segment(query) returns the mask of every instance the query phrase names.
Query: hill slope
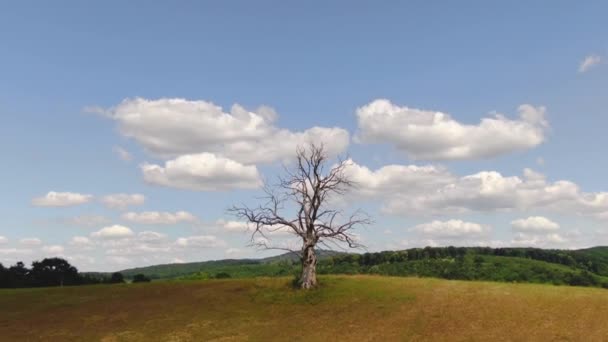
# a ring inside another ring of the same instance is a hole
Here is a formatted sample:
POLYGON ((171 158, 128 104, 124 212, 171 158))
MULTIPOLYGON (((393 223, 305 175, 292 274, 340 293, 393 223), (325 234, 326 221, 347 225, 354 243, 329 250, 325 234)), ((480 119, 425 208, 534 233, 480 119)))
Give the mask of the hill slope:
POLYGON ((289 278, 270 278, 200 281, 175 281, 117 285, 36 289, 0 290, 0 336, 7 341, 35 340, 56 341, 150 341, 206 341, 210 340, 235 341, 304 340, 308 341, 417 340, 467 340, 478 341, 501 340, 607 340, 608 326, 604 323, 608 314, 608 291, 601 289, 539 285, 453 281, 425 278, 401 278, 370 276, 322 276, 320 290, 298 291, 289 288, 289 278))
MULTIPOLYGON (((229 270, 233 277, 269 276, 286 275, 290 273, 287 271, 282 271, 278 268, 269 265, 284 262, 297 262, 298 256, 292 253, 286 253, 281 255, 258 259, 228 259, 188 263, 181 263, 157 265, 130 269, 120 271, 126 278, 131 278, 136 274, 143 274, 153 279, 164 279, 175 278, 194 274, 205 273, 211 275, 229 270)), ((319 260, 324 260, 328 258, 346 254, 341 252, 325 250, 317 250, 319 260)))
MULTIPOLYGON (((320 274, 372 274, 396 276, 418 276, 450 279, 545 283, 560 285, 598 286, 608 287, 608 247, 599 247, 577 250, 549 250, 534 248, 445 247, 427 247, 397 251, 357 254, 318 250, 320 260, 317 269, 320 274)), ((121 271, 128 279, 139 273, 154 279, 205 279, 223 277, 242 278, 284 276, 297 274, 299 270, 299 263, 295 254, 285 254, 262 259, 221 260, 191 263, 159 265, 125 270, 121 271)))

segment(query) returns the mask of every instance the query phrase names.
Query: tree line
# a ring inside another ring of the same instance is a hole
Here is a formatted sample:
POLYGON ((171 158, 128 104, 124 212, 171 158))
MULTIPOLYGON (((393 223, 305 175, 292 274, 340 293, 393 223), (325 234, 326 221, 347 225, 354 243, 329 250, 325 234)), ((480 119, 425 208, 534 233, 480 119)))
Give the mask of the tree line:
MULTIPOLYGON (((543 250, 532 248, 445 247, 428 247, 396 251, 387 251, 375 253, 331 255, 320 259, 316 270, 321 274, 373 274, 391 276, 405 276, 430 277, 448 279, 530 283, 542 283, 562 285, 608 287, 608 277, 594 272, 604 268, 608 262, 608 248, 597 248, 590 250, 543 250)), ((284 276, 292 275, 299 280, 301 269, 298 260, 286 258, 278 258, 274 261, 230 260, 197 264, 198 270, 177 279, 213 279, 218 277, 213 275, 222 272, 233 278, 242 278, 284 276)), ((170 278, 171 271, 162 274, 148 273, 149 276, 161 278, 166 274, 170 278)))
MULTIPOLYGON (((29 269, 23 262, 19 262, 7 268, 0 263, 0 288, 50 287, 57 286, 69 286, 99 284, 111 284, 124 283, 125 279, 119 271, 106 276, 95 276, 79 273, 76 267, 70 265, 68 261, 64 259, 55 257, 56 258, 46 258, 41 261, 33 261, 29 269)), ((133 282, 150 282, 149 278, 140 274, 133 277, 133 282)))
POLYGON ((548 262, 585 270, 599 275, 608 276, 608 262, 602 259, 578 250, 573 251, 533 248, 510 248, 472 247, 451 247, 434 247, 416 248, 399 251, 386 251, 374 253, 354 254, 348 254, 337 256, 332 259, 336 262, 355 262, 363 266, 371 266, 380 264, 431 259, 462 258, 468 254, 494 256, 513 257, 530 259, 548 262))
POLYGON ((514 282, 552 283, 558 285, 593 286, 608 287, 608 280, 603 272, 606 268, 606 263, 600 258, 594 258, 579 251, 547 250, 532 248, 449 247, 427 247, 396 251, 387 251, 375 253, 350 254, 335 256, 319 264, 319 274, 376 274, 394 276, 415 276, 467 280, 482 280, 514 282))

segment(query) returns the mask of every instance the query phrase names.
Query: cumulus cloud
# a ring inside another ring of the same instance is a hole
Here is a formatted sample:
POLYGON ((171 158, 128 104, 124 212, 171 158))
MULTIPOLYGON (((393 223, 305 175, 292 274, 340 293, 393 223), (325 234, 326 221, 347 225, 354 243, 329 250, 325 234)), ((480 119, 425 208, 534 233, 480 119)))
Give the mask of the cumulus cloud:
POLYGON ((166 254, 171 252, 171 246, 163 244, 156 244, 135 242, 127 246, 119 246, 115 248, 111 248, 106 250, 106 255, 123 256, 155 256, 161 254, 166 254))
POLYGON ((420 238, 414 238, 402 240, 397 244, 393 243, 389 243, 386 248, 390 249, 411 248, 419 248, 428 246, 431 247, 446 247, 450 246, 461 247, 488 247, 499 248, 508 246, 508 244, 499 240, 494 240, 482 237, 480 238, 454 237, 430 238, 418 237, 420 238))
POLYGON ((116 194, 112 194, 101 197, 101 202, 107 207, 113 209, 124 210, 130 206, 136 206, 144 204, 145 200, 145 196, 140 194, 133 194, 120 193, 116 194))
POLYGON ((552 221, 547 218, 540 216, 533 216, 523 219, 518 219, 511 222, 512 228, 517 231, 526 232, 545 232, 558 230, 560 228, 559 224, 552 221))
POLYGON ((212 235, 201 235, 197 236, 192 236, 179 238, 176 240, 176 244, 178 247, 189 248, 212 248, 223 247, 227 244, 224 241, 212 235))
POLYGON ((236 258, 241 257, 244 253, 245 252, 241 249, 237 248, 229 248, 225 250, 225 255, 230 258, 236 258))
POLYGON ((90 248, 93 244, 93 243, 89 238, 82 236, 75 236, 70 239, 69 244, 72 246, 79 248, 90 248))
POLYGON ((141 167, 145 181, 151 184, 190 190, 205 191, 218 191, 236 189, 253 189, 258 188, 261 184, 261 179, 256 167, 252 165, 244 165, 232 160, 217 156, 210 153, 200 153, 202 154, 184 155, 172 160, 167 161, 164 166, 149 164, 143 164, 141 167))
POLYGON ((120 225, 114 225, 105 227, 95 232, 91 233, 91 237, 95 238, 112 240, 115 239, 121 239, 128 238, 134 236, 134 232, 130 228, 120 225))
POLYGON ((122 219, 130 222, 142 224, 156 224, 173 225, 184 222, 189 223, 193 223, 198 221, 197 217, 190 213, 185 211, 178 211, 174 213, 166 212, 148 211, 138 213, 134 212, 127 212, 122 215, 122 219))
POLYGON ((354 194, 366 198, 377 199, 383 201, 383 211, 390 214, 403 215, 439 215, 474 212, 509 211, 519 210, 524 211, 541 209, 559 212, 567 212, 600 219, 604 217, 608 218, 608 192, 583 192, 576 183, 564 180, 549 182, 543 174, 530 170, 524 170, 524 176, 505 176, 495 171, 482 171, 468 176, 457 176, 432 166, 422 167, 391 165, 372 171, 353 162, 347 171, 358 185, 354 194))
POLYGON ((164 234, 152 231, 145 231, 137 233, 137 236, 140 241, 150 243, 155 243, 160 242, 166 240, 167 236, 164 234))
POLYGON ((541 234, 535 233, 528 233, 520 232, 515 234, 511 242, 512 245, 524 247, 547 247, 551 246, 562 245, 571 241, 568 238, 558 233, 541 234))
POLYGON ((0 248, 0 255, 10 256, 15 255, 19 255, 19 256, 32 254, 34 252, 30 249, 26 249, 10 248, 0 248))
MULTIPOLYGON (((220 219, 216 221, 216 225, 222 230, 226 232, 235 233, 253 233, 255 226, 242 221, 236 221, 220 219)), ((290 227, 280 225, 276 225, 271 228, 267 227, 263 230, 264 234, 270 236, 282 236, 291 234, 293 232, 290 227)))
POLYGON ((573 230, 562 232, 559 224, 541 216, 533 216, 525 219, 521 219, 515 220, 511 223, 513 228, 514 234, 511 244, 517 246, 547 248, 580 248, 583 241, 583 234, 577 230, 573 230))
POLYGON ((42 242, 40 239, 36 238, 24 238, 20 240, 19 239, 19 243, 23 245, 30 246, 37 246, 42 244, 42 242))
MULTIPOLYGON (((457 176, 440 167, 428 165, 422 166, 389 165, 373 170, 350 161, 345 173, 359 185, 350 196, 377 201, 382 204, 382 210, 388 214, 411 216, 431 216, 483 212, 525 212, 542 210, 548 212, 562 213, 566 212, 588 218, 599 219, 608 219, 608 192, 583 192, 576 183, 563 180, 552 182, 542 173, 529 169, 524 169, 522 176, 505 176, 495 171, 482 171, 471 175, 457 176)), ((532 216, 511 221, 511 225, 515 233, 510 242, 495 241, 490 239, 490 227, 460 220, 434 221, 413 227, 409 231, 414 234, 411 239, 407 240, 410 246, 445 246, 449 245, 498 246, 513 245, 517 246, 564 247, 580 246, 584 244, 579 232, 573 231, 562 232, 558 223, 541 216, 532 216)))
MULTIPOLYGON (((18 248, 2 248, 7 246, 0 245, 0 255, 5 260, 4 264, 21 260, 28 262, 39 260, 44 257, 57 256, 68 259, 72 264, 83 270, 105 270, 120 269, 145 265, 164 264, 177 260, 200 261, 211 257, 220 258, 225 255, 224 252, 229 246, 220 236, 205 234, 172 238, 165 234, 154 231, 147 231, 135 232, 124 226, 116 225, 105 227, 87 236, 74 236, 67 240, 65 244, 43 244, 40 240, 33 243, 26 242, 18 248)), ((234 255, 239 254, 234 250, 234 255)))
POLYGON ((121 256, 157 257, 158 256, 167 254, 173 251, 173 243, 171 243, 165 234, 152 231, 144 231, 119 240, 101 241, 101 245, 105 248, 106 255, 121 256))
POLYGON ((164 234, 153 231, 143 231, 120 239, 94 239, 92 242, 97 246, 102 248, 103 252, 106 256, 105 261, 114 264, 133 266, 140 266, 143 264, 159 264, 172 263, 179 259, 181 263, 185 260, 200 261, 203 254, 212 254, 219 258, 227 247, 226 242, 220 238, 214 235, 198 235, 181 237, 173 239, 164 234))
POLYGON ((50 245, 48 246, 44 246, 42 249, 42 251, 48 255, 55 256, 59 256, 63 254, 64 252, 64 247, 60 245, 50 245))
POLYGON ((248 222, 227 220, 220 219, 216 221, 216 223, 221 229, 227 232, 243 233, 248 232, 252 232, 252 227, 247 223, 248 222))
POLYGON ((0 236, 0 244, 4 244, 8 243, 8 239, 6 237, 2 236, 0 236))
POLYGON ((73 206, 83 204, 89 202, 93 199, 92 195, 68 192, 61 192, 49 191, 46 195, 32 199, 31 203, 35 206, 48 207, 62 207, 73 206))
POLYGON ((119 130, 122 135, 133 139, 147 150, 158 156, 170 158, 185 154, 195 154, 203 152, 210 152, 246 164, 275 161, 293 156, 297 146, 312 141, 325 143, 331 153, 339 153, 345 150, 349 143, 349 134, 346 130, 336 127, 330 128, 314 127, 301 132, 294 132, 276 127, 274 123, 278 116, 273 109, 263 106, 252 112, 235 103, 228 113, 221 107, 206 101, 194 101, 176 98, 165 98, 154 100, 136 98, 126 99, 116 106, 106 110, 94 109, 117 122, 119 130))
POLYGON ((117 146, 116 145, 113 149, 114 153, 123 161, 131 161, 132 159, 132 155, 128 151, 121 147, 117 146))
POLYGON ((545 118, 545 107, 536 107, 525 104, 518 107, 519 119, 512 120, 500 114, 487 118, 483 118, 478 125, 467 125, 454 120, 449 114, 398 106, 385 99, 380 99, 358 108, 357 113, 359 130, 356 139, 364 143, 389 143, 394 145, 400 150, 406 152, 412 159, 435 160, 456 160, 489 158, 517 151, 530 149, 544 142, 548 123, 545 118))
POLYGON ((75 255, 66 255, 65 258, 73 265, 78 265, 78 270, 82 270, 83 266, 86 269, 91 267, 91 266, 96 264, 96 261, 94 257, 87 255, 77 254, 73 254, 75 255))
POLYGON ((434 238, 472 238, 486 235, 490 230, 489 226, 471 222, 467 222, 460 220, 451 220, 443 221, 435 220, 431 222, 417 225, 410 229, 410 231, 434 238))
POLYGON ((592 54, 585 57, 581 62, 578 69, 579 73, 583 73, 588 71, 602 62, 602 58, 598 55, 596 55, 592 54))
POLYGON ((396 193, 403 192, 414 193, 425 192, 429 190, 433 190, 451 183, 457 178, 452 175, 444 168, 430 165, 425 166, 407 165, 387 165, 373 171, 362 165, 357 164, 351 159, 346 161, 345 175, 356 184, 357 191, 362 195, 383 197, 386 193, 396 193))

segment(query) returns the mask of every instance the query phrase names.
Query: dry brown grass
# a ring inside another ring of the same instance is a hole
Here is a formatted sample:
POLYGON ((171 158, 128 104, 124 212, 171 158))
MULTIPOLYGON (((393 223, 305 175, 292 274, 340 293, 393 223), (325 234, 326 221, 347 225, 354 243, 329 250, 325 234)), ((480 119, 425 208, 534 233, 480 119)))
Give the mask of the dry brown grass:
POLYGON ((93 286, 66 288, 11 290, 0 290, 0 339, 8 341, 35 340, 80 341, 341 341, 525 341, 608 341, 608 290, 537 285, 450 281, 433 279, 399 278, 364 276, 333 276, 320 278, 324 285, 321 289, 305 292, 290 289, 286 278, 213 281, 171 282, 109 286, 93 286))

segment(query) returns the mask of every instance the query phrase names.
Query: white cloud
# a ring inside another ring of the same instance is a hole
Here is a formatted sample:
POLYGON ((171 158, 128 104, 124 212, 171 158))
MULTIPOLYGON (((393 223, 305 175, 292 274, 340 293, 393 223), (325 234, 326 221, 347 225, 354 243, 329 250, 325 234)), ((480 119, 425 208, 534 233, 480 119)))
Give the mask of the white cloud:
POLYGON ((81 269, 82 266, 88 267, 87 268, 92 266, 92 265, 96 264, 96 261, 94 257, 87 255, 76 254, 72 255, 66 255, 65 257, 72 265, 76 265, 77 263, 79 271, 83 271, 81 269))
POLYGON ((138 213, 132 212, 125 213, 122 215, 122 219, 128 221, 141 224, 159 224, 174 225, 179 223, 186 222, 192 223, 198 221, 197 217, 190 213, 185 211, 179 211, 174 213, 166 212, 146 211, 138 213))
POLYGON ((72 246, 79 248, 88 248, 92 246, 93 245, 92 241, 88 238, 83 236, 75 236, 73 237, 72 237, 69 243, 72 246))
POLYGON ((92 238, 108 239, 108 240, 128 238, 134 236, 134 232, 129 228, 124 226, 118 225, 111 226, 105 227, 98 231, 91 233, 92 238))
POLYGON ((107 195, 102 197, 101 202, 107 207, 112 209, 125 210, 129 206, 136 206, 144 204, 145 200, 145 196, 140 194, 132 194, 120 193, 118 194, 113 194, 107 195))
POLYGON ((528 232, 545 232, 558 230, 561 227, 556 223, 544 217, 540 216, 532 216, 525 219, 521 219, 515 220, 511 222, 512 228, 517 231, 528 232))
POLYGON ((48 245, 50 246, 45 246, 42 248, 43 252, 52 256, 58 256, 63 254, 64 252, 64 247, 60 245, 48 245))
POLYGON ((160 254, 166 254, 171 252, 171 246, 161 244, 139 243, 135 242, 135 243, 125 246, 114 248, 106 249, 106 255, 127 256, 154 256, 160 254))
POLYGON ((30 249, 26 249, 8 248, 3 248, 5 249, 0 248, 0 255, 8 255, 6 256, 15 255, 28 255, 33 253, 34 252, 30 249))
POLYGON ((156 232, 150 231, 144 231, 139 233, 138 234, 137 236, 139 241, 147 243, 157 243, 166 240, 167 236, 164 234, 156 232))
POLYGON ((351 160, 347 160, 346 163, 345 175, 356 184, 356 189, 360 195, 382 197, 388 193, 398 193, 402 192, 415 193, 426 192, 451 183, 457 178, 443 168, 429 165, 428 166, 404 165, 387 165, 373 171, 366 167, 358 164, 351 160))
POLYGON ((0 244, 4 244, 8 243, 8 239, 6 237, 2 236, 0 236, 0 244))
POLYGON ((113 149, 114 152, 121 160, 126 161, 130 161, 132 160, 132 156, 128 151, 121 147, 117 146, 116 145, 113 149))
POLYGON ((511 240, 511 244, 516 246, 527 247, 541 247, 545 248, 558 245, 562 245, 570 242, 570 239, 560 234, 556 233, 545 234, 531 233, 527 233, 521 232, 515 234, 513 239, 511 240))
POLYGON ((238 248, 229 248, 225 250, 225 255, 230 258, 236 258, 241 257, 244 253, 244 251, 238 248))
POLYGON ((411 248, 417 248, 429 246, 432 247, 445 247, 449 246, 462 247, 469 247, 473 246, 480 247, 491 247, 496 248, 505 247, 509 244, 499 240, 493 240, 482 238, 454 237, 444 237, 440 238, 420 238, 408 239, 400 241, 398 245, 390 243, 388 249, 411 248))
POLYGON ((346 172, 358 185, 356 195, 383 201, 383 212, 400 215, 441 215, 472 212, 507 211, 519 210, 523 211, 541 209, 557 212, 566 212, 599 219, 608 218, 608 192, 600 192, 592 193, 584 192, 574 183, 564 180, 549 182, 543 174, 526 169, 523 177, 513 176, 506 177, 495 171, 482 171, 471 175, 459 177, 431 166, 425 167, 418 167, 395 165, 386 166, 374 171, 353 163, 346 172))
POLYGON ((261 107, 254 112, 247 111, 239 105, 233 105, 229 113, 212 103, 205 101, 192 101, 179 98, 151 100, 139 98, 125 100, 113 108, 106 110, 95 109, 94 112, 101 112, 117 122, 121 135, 132 138, 147 150, 158 156, 171 158, 185 154, 195 154, 203 152, 209 152, 246 164, 275 161, 293 156, 297 146, 310 141, 324 142, 330 154, 343 152, 349 144, 349 134, 346 130, 339 128, 314 127, 302 132, 294 132, 276 127, 274 123, 278 116, 270 107, 261 107))
POLYGON ((28 246, 37 246, 42 244, 42 242, 40 239, 36 238, 24 238, 19 241, 20 244, 28 246))
POLYGON ((588 71, 592 68, 598 65, 602 62, 602 58, 598 55, 587 55, 580 64, 578 70, 581 74, 588 71))
POLYGON ((516 151, 530 149, 545 141, 545 132, 548 126, 545 116, 545 108, 525 104, 518 107, 520 119, 512 120, 498 114, 489 118, 483 118, 478 125, 469 125, 458 122, 445 113, 402 107, 393 104, 388 100, 380 99, 358 108, 357 113, 359 130, 356 139, 365 143, 391 143, 414 159, 435 160, 453 160, 489 158, 516 151))
POLYGON ((572 230, 564 232, 560 232, 560 225, 544 217, 536 216, 516 220, 512 222, 512 227, 515 233, 511 242, 512 245, 519 246, 526 246, 544 248, 581 248, 585 240, 583 234, 578 230, 572 230))
POLYGON ((91 201, 93 197, 92 195, 68 192, 61 192, 49 191, 46 195, 32 199, 31 203, 35 206, 50 207, 62 207, 78 205, 86 203, 91 201))
MULTIPOLYGON (((253 233, 255 226, 246 222, 240 221, 234 221, 220 219, 216 221, 216 225, 221 229, 226 232, 235 233, 253 233)), ((280 225, 276 225, 272 227, 264 227, 262 231, 265 235, 272 236, 282 236, 289 235, 293 233, 292 229, 287 226, 280 225)))
POLYGON ((106 248, 105 252, 107 255, 124 256, 156 256, 169 253, 173 251, 172 243, 168 240, 166 235, 161 233, 150 231, 144 231, 124 239, 116 241, 103 242, 102 245, 106 248))
POLYGON ((222 229, 227 232, 243 233, 248 232, 252 232, 251 226, 246 222, 240 221, 236 221, 219 219, 215 223, 222 229))
POLYGON ((555 233, 551 233, 546 235, 547 240, 552 243, 563 243, 568 242, 568 239, 559 234, 555 233))
POLYGON ((441 239, 442 238, 469 238, 483 236, 487 234, 490 230, 490 226, 483 225, 476 223, 459 220, 451 220, 443 221, 435 220, 431 222, 417 225, 409 230, 427 236, 441 239))
POLYGON ((152 184, 189 190, 206 191, 217 191, 235 189, 253 189, 258 188, 261 184, 260 176, 256 167, 252 165, 244 165, 232 160, 221 157, 208 153, 200 153, 202 154, 184 155, 172 160, 167 161, 164 166, 149 164, 145 164, 141 166, 145 182, 152 184))
POLYGON ((202 235, 198 236, 194 236, 178 238, 176 241, 176 245, 179 247, 190 248, 212 248, 223 247, 227 244, 222 240, 218 239, 216 236, 210 235, 202 235))

